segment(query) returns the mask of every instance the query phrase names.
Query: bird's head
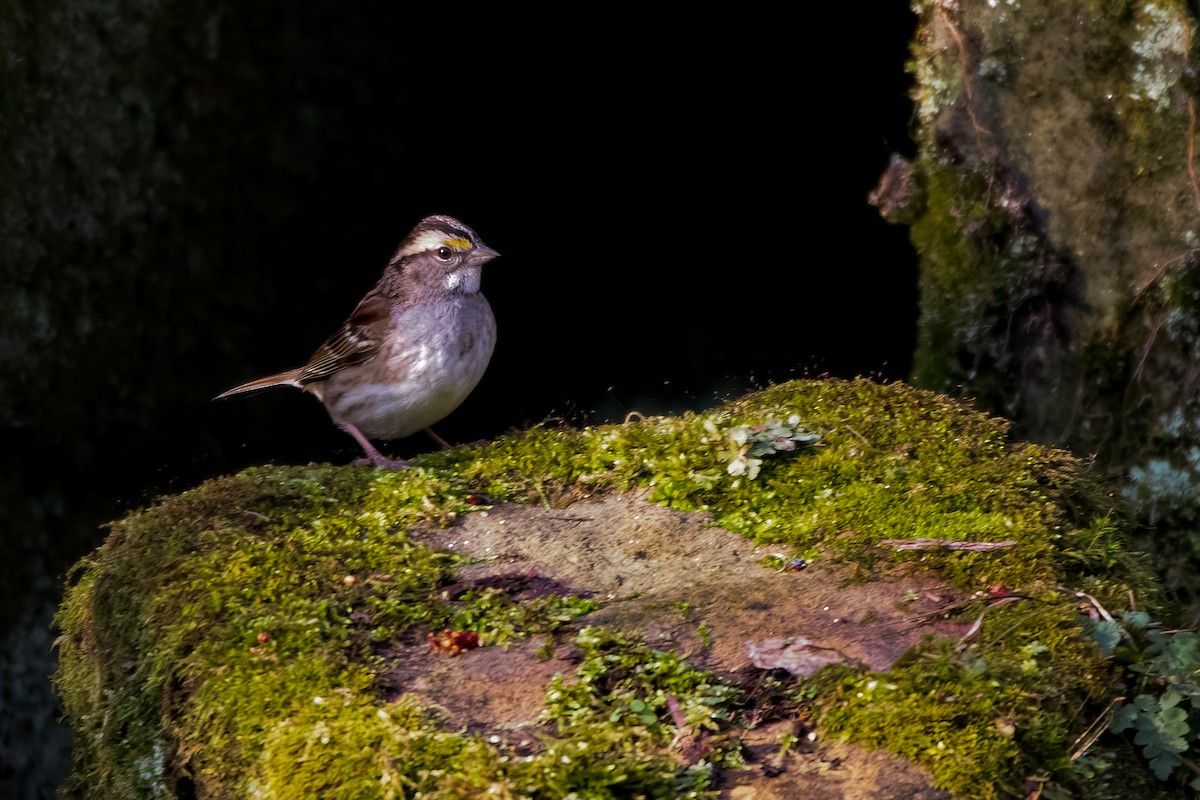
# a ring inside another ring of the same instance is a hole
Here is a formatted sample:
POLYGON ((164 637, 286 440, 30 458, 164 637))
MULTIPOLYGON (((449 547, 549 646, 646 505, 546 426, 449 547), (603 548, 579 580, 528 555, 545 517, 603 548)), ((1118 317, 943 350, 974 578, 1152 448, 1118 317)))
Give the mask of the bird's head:
POLYGON ((435 214, 422 219, 402 242, 389 266, 399 271, 405 282, 429 293, 447 292, 468 294, 479 291, 482 266, 500 254, 484 244, 473 230, 454 218, 435 214))

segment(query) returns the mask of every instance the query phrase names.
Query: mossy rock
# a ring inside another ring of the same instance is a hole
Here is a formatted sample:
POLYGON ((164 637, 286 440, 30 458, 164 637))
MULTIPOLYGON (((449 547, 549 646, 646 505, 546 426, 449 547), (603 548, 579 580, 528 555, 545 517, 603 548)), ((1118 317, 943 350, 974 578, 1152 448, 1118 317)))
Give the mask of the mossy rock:
POLYGON ((1158 796, 1155 782, 1115 736, 1072 760, 1076 739, 1116 696, 1120 670, 1089 635, 1088 614, 1156 608, 1157 589, 1141 558, 1123 545, 1130 517, 1086 464, 1057 449, 1010 440, 1006 423, 934 393, 861 381, 799 381, 770 388, 710 411, 579 429, 536 428, 480 445, 426 455, 401 473, 351 466, 262 467, 211 481, 116 522, 104 546, 78 565, 62 609, 58 686, 76 734, 76 767, 65 796, 126 798, 657 797, 1000 797, 1020 794, 1031 779, 1069 796, 1158 796), (801 429, 821 438, 797 445, 801 429))

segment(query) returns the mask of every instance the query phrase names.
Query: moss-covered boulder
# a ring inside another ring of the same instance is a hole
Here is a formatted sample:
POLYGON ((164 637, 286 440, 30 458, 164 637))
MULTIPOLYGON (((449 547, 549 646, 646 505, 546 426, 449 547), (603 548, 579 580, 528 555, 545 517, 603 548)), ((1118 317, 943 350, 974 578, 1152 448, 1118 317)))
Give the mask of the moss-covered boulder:
POLYGON ((1120 615, 1158 610, 1153 579, 1123 543, 1129 516, 1084 463, 1057 449, 1010 440, 1006 423, 931 392, 866 382, 808 381, 781 385, 707 412, 576 430, 537 428, 481 445, 428 455, 402 473, 348 466, 264 467, 211 481, 115 523, 105 545, 78 566, 62 610, 58 685, 76 734, 76 768, 66 796, 119 798, 698 797, 714 791, 731 798, 812 796, 1003 797, 1024 792, 1029 781, 1065 796, 1157 796, 1165 790, 1120 738, 1084 735, 1112 706, 1124 674, 1112 636, 1129 636, 1120 615))

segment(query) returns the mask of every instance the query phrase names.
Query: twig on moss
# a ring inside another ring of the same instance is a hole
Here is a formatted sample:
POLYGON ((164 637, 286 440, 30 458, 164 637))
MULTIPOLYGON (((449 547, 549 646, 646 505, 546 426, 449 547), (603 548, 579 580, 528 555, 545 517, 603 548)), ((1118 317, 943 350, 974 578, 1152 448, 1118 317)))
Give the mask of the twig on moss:
POLYGON ((849 425, 843 425, 844 428, 859 439, 866 445, 872 449, 876 449, 874 445, 862 434, 849 425))
POLYGON ((1124 696, 1119 696, 1112 699, 1109 704, 1076 739, 1072 746, 1070 761, 1074 761, 1083 755, 1100 736, 1110 727, 1113 720, 1115 705, 1124 700, 1124 696))
POLYGON ((1089 603, 1103 619, 1117 626, 1122 635, 1133 642, 1134 638, 1104 607, 1095 597, 1085 592, 1071 590, 1059 586, 1059 590, 1072 595, 1077 598, 1085 598, 1089 603))
POLYGON ((988 607, 985 607, 974 622, 968 629, 959 639, 960 642, 964 642, 973 637, 980 629, 988 607))
POLYGON ((1032 599, 1022 595, 1007 595, 989 603, 983 609, 975 621, 959 639, 960 644, 964 643, 976 635, 981 628, 985 616, 988 610, 1013 603, 1019 600, 1032 599))
POLYGON ((1016 540, 1009 540, 998 542, 980 542, 945 540, 930 538, 918 538, 914 539, 882 539, 879 544, 899 550, 931 550, 936 549, 959 550, 981 552, 1007 548, 1017 544, 1016 540))

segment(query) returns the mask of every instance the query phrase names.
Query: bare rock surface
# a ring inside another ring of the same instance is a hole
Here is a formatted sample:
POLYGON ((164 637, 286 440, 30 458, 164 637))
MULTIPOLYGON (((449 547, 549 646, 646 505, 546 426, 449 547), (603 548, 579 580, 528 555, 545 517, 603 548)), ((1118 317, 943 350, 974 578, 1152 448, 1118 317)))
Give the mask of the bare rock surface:
MULTIPOLYGON (((945 618, 945 610, 958 599, 946 585, 922 570, 892 568, 889 574, 858 574, 821 560, 798 571, 768 569, 759 562, 767 556, 793 557, 789 551, 755 546, 749 539, 716 526, 707 514, 669 510, 627 494, 580 501, 561 509, 503 504, 467 516, 450 528, 413 531, 418 540, 478 560, 458 572, 462 581, 510 581, 536 593, 541 585, 557 592, 591 593, 602 605, 580 623, 604 624, 642 633, 653 648, 679 651, 695 665, 737 681, 762 669, 814 670, 828 662, 847 661, 884 671, 928 634, 962 635, 965 625, 945 618)), ((396 694, 409 693, 445 714, 449 723, 535 749, 541 728, 536 721, 550 677, 575 670, 569 646, 559 644, 548 658, 543 638, 506 649, 485 646, 452 659, 417 645, 393 651, 388 683, 396 694)), ((770 800, 774 798, 944 798, 921 769, 893 755, 836 742, 803 740, 779 763, 779 734, 795 722, 776 722, 748 731, 745 742, 752 769, 725 773, 721 795, 732 800, 770 800)))

